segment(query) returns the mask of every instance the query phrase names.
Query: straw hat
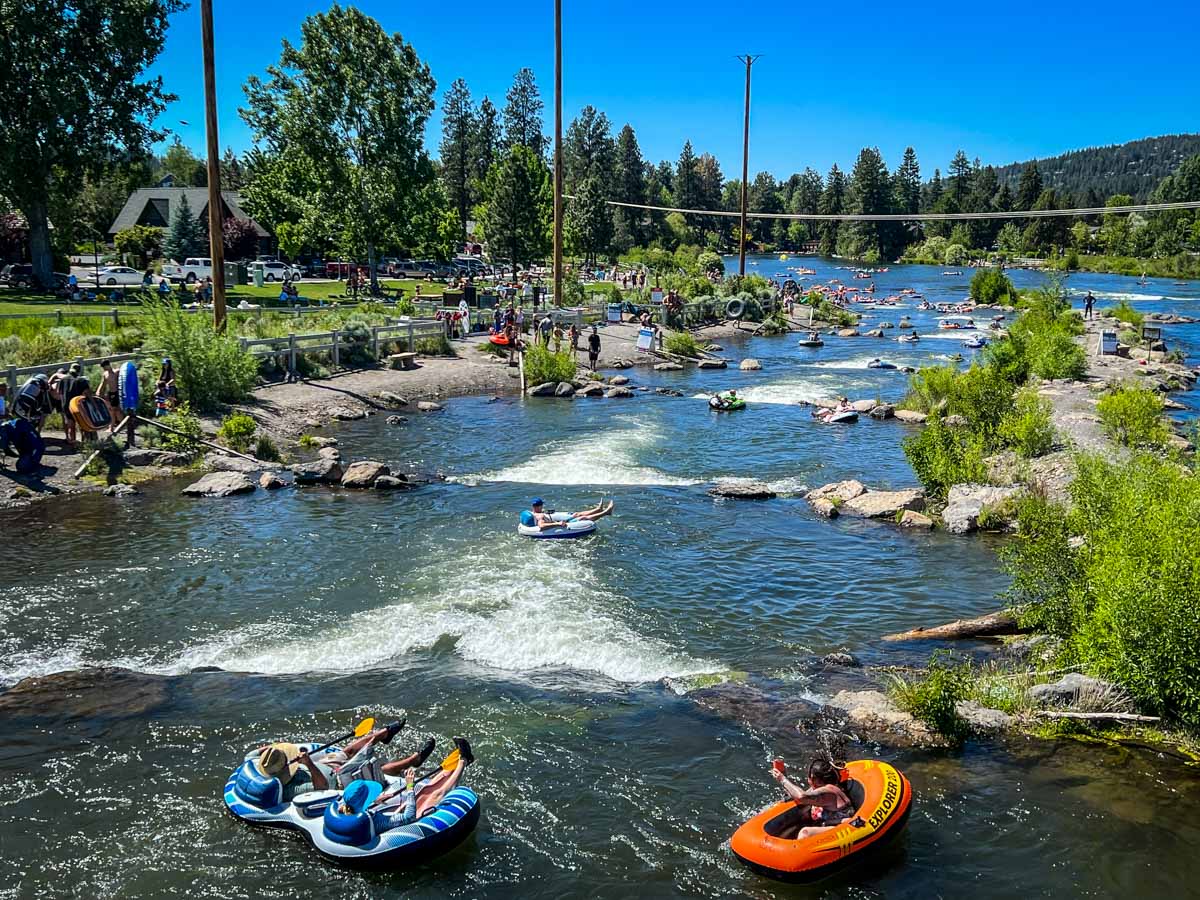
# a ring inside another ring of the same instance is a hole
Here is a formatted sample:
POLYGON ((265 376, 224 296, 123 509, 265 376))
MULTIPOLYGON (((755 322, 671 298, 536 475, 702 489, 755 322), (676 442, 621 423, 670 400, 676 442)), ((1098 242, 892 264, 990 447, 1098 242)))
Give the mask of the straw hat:
POLYGON ((290 781, 300 767, 299 763, 293 761, 300 751, 300 747, 296 744, 284 742, 276 742, 269 746, 260 754, 257 764, 259 769, 265 776, 278 778, 282 784, 286 784, 290 781))

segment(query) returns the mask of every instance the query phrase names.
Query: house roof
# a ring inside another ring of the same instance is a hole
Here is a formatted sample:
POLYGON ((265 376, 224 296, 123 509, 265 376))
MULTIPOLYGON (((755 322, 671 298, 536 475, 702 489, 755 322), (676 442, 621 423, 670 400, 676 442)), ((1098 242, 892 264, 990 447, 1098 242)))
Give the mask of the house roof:
MULTIPOLYGON (((207 214, 208 187, 193 188, 156 187, 136 189, 130 196, 109 229, 111 235, 139 223, 149 205, 169 224, 176 204, 185 196, 190 207, 198 219, 207 214)), ((245 219, 251 222, 260 238, 270 237, 269 232, 245 213, 241 206, 241 196, 235 191, 221 191, 221 197, 230 214, 236 218, 245 219)))

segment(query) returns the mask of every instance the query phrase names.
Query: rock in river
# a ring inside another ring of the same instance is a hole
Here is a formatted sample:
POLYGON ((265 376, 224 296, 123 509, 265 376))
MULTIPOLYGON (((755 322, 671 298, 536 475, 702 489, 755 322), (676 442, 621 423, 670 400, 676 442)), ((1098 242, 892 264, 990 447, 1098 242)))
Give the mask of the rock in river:
POLYGON ((757 371, 763 369, 761 364, 757 359, 747 358, 742 360, 738 368, 743 371, 757 371))
POLYGON ((533 397, 547 397, 554 396, 558 386, 556 382, 546 382, 527 388, 526 395, 533 397))
POLYGON ((405 424, 408 421, 406 417, 397 415, 391 415, 385 420, 387 425, 392 426, 397 426, 405 424))
POLYGON ((181 491, 185 495, 192 496, 221 498, 246 493, 251 493, 256 489, 255 485, 245 474, 238 472, 212 472, 205 475, 198 481, 186 487, 181 491))
POLYGON ((634 392, 627 387, 621 386, 615 386, 605 392, 604 397, 609 399, 624 398, 629 398, 635 396, 634 392))
POLYGON ((851 653, 843 651, 839 651, 825 655, 822 659, 823 664, 847 667, 858 667, 862 664, 851 653))
POLYGON ((376 491, 384 491, 408 489, 412 486, 403 475, 398 476, 394 475, 380 475, 375 481, 373 486, 376 491))
POLYGON ((909 510, 905 510, 898 520, 899 527, 921 530, 932 530, 934 523, 932 519, 920 512, 909 510))
POLYGON ((869 411, 870 417, 879 420, 885 420, 891 418, 895 415, 895 408, 891 404, 883 403, 876 406, 869 411))
POLYGON ((419 401, 416 408, 421 412, 436 412, 441 411, 445 408, 441 404, 431 401, 419 401))
POLYGON ((860 332, 855 328, 844 328, 837 331, 837 336, 842 337, 850 337, 859 336, 860 332))
POLYGON ((972 484, 953 485, 947 495, 947 504, 942 513, 942 518, 947 530, 954 534, 965 534, 978 529, 980 516, 985 510, 993 511, 1003 503, 1022 494, 1024 489, 1018 486, 1006 487, 972 484))
POLYGON ((909 424, 924 424, 927 418, 926 414, 914 410, 896 409, 893 416, 899 421, 909 424))
POLYGON ((263 472, 259 479, 259 486, 266 490, 275 490, 284 487, 285 483, 273 472, 263 472))
POLYGON ((622 386, 630 384, 630 380, 627 376, 619 375, 611 378, 609 383, 614 386, 622 386))
POLYGON ((163 676, 142 674, 119 668, 86 667, 82 669, 24 679, 0 695, 0 715, 9 718, 67 718, 83 720, 97 717, 132 718, 145 716, 167 701, 169 679, 163 676))
POLYGON ((683 371, 683 365, 673 362, 662 362, 664 363, 659 363, 654 366, 654 371, 683 371))
POLYGON ((577 396, 589 397, 590 398, 602 397, 605 392, 605 388, 600 383, 591 383, 577 391, 577 396))
POLYGON ((318 450, 318 458, 336 461, 340 461, 341 457, 341 454, 339 449, 335 447, 323 447, 318 450))
POLYGON ((866 491, 847 500, 842 506, 840 513, 861 516, 868 518, 885 518, 894 520, 899 513, 906 510, 923 510, 925 506, 925 499, 922 491, 915 489, 907 489, 896 491, 866 491))
POLYGON ((772 499, 778 495, 764 482, 749 480, 728 481, 720 481, 710 489, 709 493, 714 496, 736 499, 772 499))
POLYGON ((291 467, 296 484, 315 484, 319 483, 334 484, 339 484, 343 475, 343 469, 338 461, 325 459, 319 459, 314 461, 296 464, 291 467))
POLYGON ((114 483, 105 488, 103 492, 105 496, 114 497, 120 497, 133 496, 140 493, 131 485, 122 483, 114 483))
POLYGON ((727 364, 725 360, 717 359, 702 359, 697 362, 698 369, 723 369, 727 368, 727 364))
POLYGON ((267 464, 250 460, 218 453, 210 453, 204 460, 206 467, 215 472, 232 472, 246 474, 254 474, 266 468, 267 464))
POLYGON ((335 407, 327 411, 332 418, 343 421, 351 421, 361 419, 367 417, 368 413, 364 410, 360 409, 352 409, 348 407, 335 407))
POLYGON ((852 479, 835 483, 831 483, 815 489, 808 494, 807 498, 810 503, 818 499, 826 499, 833 500, 836 504, 840 504, 859 496, 867 490, 861 482, 852 479))
POLYGON ((898 707, 883 692, 871 690, 867 691, 840 691, 829 701, 828 706, 843 711, 848 723, 866 732, 865 740, 878 740, 896 746, 900 743, 907 743, 918 746, 945 746, 948 741, 934 733, 922 722, 898 707))
POLYGON ((570 399, 575 395, 576 391, 574 385, 568 382, 559 382, 554 392, 554 396, 560 398, 565 398, 570 399))
POLYGON ((815 512, 823 517, 831 519, 837 517, 838 513, 838 506, 831 500, 824 497, 820 497, 815 499, 810 499, 810 504, 815 512))
POLYGON ((390 469, 387 465, 377 461, 359 461, 350 465, 346 470, 341 480, 341 486, 348 488, 359 488, 363 489, 371 487, 380 476, 390 475, 390 469))

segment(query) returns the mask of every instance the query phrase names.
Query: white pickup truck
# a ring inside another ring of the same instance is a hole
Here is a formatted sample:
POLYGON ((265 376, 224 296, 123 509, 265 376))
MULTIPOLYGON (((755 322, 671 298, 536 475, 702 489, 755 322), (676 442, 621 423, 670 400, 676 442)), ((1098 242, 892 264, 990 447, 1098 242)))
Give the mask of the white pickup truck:
POLYGON ((187 258, 181 266, 177 264, 166 264, 162 266, 162 276, 174 282, 182 281, 191 284, 212 276, 212 258, 187 258))

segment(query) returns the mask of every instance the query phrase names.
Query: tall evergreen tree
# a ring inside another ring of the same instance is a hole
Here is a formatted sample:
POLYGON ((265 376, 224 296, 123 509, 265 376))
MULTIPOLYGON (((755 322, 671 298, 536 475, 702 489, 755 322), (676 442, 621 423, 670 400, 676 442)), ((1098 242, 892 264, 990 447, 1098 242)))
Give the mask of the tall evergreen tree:
POLYGON ((961 210, 971 190, 973 170, 972 164, 964 152, 960 149, 952 159, 949 169, 949 190, 957 206, 961 210))
POLYGON ((674 206, 685 209, 694 209, 700 207, 700 194, 696 168, 697 160, 690 140, 687 140, 682 150, 676 166, 672 186, 674 206))
POLYGON ((569 201, 566 212, 565 235, 568 248, 575 254, 584 256, 586 265, 595 265, 600 257, 607 254, 613 238, 613 218, 605 201, 605 192, 598 176, 592 174, 585 177, 576 188, 573 199, 569 201))
POLYGON ((240 190, 244 182, 244 174, 241 162, 234 153, 231 147, 227 147, 220 161, 221 186, 222 190, 240 190))
MULTIPOLYGON (((1024 233, 1024 242, 1026 251, 1035 254, 1042 254, 1067 245, 1070 239, 1069 228, 1070 223, 1066 217, 1046 217, 1030 219, 1024 233)), ((1052 189, 1044 189, 1032 207, 1035 210, 1052 210, 1061 208, 1058 193, 1052 189)))
MULTIPOLYGON (((695 167, 697 182, 699 208, 716 210, 722 207, 723 192, 725 180, 718 161, 712 154, 706 153, 697 158, 695 167)), ((705 231, 721 234, 722 217, 704 216, 698 226, 705 231)))
POLYGON ((1015 209, 1020 210, 1031 210, 1042 195, 1044 189, 1043 180, 1035 160, 1026 165, 1022 172, 1018 185, 1015 209))
MULTIPOLYGON (((826 179, 821 199, 819 213, 823 215, 835 215, 845 212, 846 177, 834 163, 826 179)), ((837 250, 840 227, 840 222, 831 220, 822 220, 819 229, 820 253, 825 256, 832 256, 837 250)))
POLYGON ((472 183, 476 173, 476 149, 477 121, 466 81, 460 78, 452 83, 443 100, 442 134, 439 148, 443 189, 447 200, 458 215, 460 228, 459 241, 465 241, 468 214, 475 201, 472 183))
POLYGON ((483 185, 479 224, 494 253, 506 253, 515 269, 543 258, 550 250, 553 209, 552 179, 544 159, 523 144, 517 143, 509 147, 491 167, 483 185))
POLYGON ((920 169, 914 148, 910 146, 905 149, 901 164, 895 175, 895 199, 897 211, 905 213, 918 213, 920 209, 921 190, 920 169))
POLYGON ((596 110, 593 106, 587 104, 569 125, 563 144, 564 189, 568 193, 575 193, 586 178, 594 178, 600 191, 607 190, 614 181, 615 147, 611 134, 610 122, 605 114, 596 110))
POLYGON ((205 231, 191 207, 184 192, 181 196, 172 218, 167 238, 164 244, 164 251, 167 258, 182 263, 186 258, 200 255, 205 252, 205 231))
MULTIPOLYGON (((804 213, 814 214, 819 212, 824 184, 820 174, 810 167, 800 175, 799 182, 792 194, 788 212, 797 214, 804 213)), ((815 221, 792 220, 788 225, 788 237, 793 244, 797 245, 817 239, 819 230, 815 221)))
MULTIPOLYGON (((849 181, 848 203, 849 211, 856 214, 876 215, 892 213, 893 192, 890 175, 878 148, 864 148, 859 155, 849 181)), ((845 255, 876 262, 890 257, 895 241, 891 222, 866 221, 847 223, 842 230, 839 246, 845 255)))
POLYGON ((472 180, 477 184, 482 182, 495 161, 502 146, 502 137, 498 110, 486 95, 481 102, 475 117, 476 130, 472 144, 473 154, 472 180))
MULTIPOLYGON (((994 168, 988 165, 980 169, 975 173, 971 192, 968 197, 963 211, 974 212, 995 212, 994 202, 999 189, 999 181, 994 168)), ((971 249, 990 249, 1001 226, 1000 220, 992 219, 971 220, 966 223, 971 249)))
POLYGON ((921 210, 923 212, 928 212, 934 210, 944 193, 944 185, 939 168, 935 168, 933 177, 923 191, 921 210))
POLYGON ((539 156, 545 156, 547 141, 543 133, 542 111, 544 107, 531 68, 519 69, 506 96, 506 103, 502 115, 504 130, 504 141, 509 147, 519 145, 527 147, 539 156))
MULTIPOLYGON (((633 127, 627 124, 621 130, 616 141, 615 162, 615 180, 611 198, 624 203, 647 204, 647 163, 643 160, 633 127)), ((642 223, 645 217, 642 210, 615 207, 613 213, 615 230, 614 239, 617 249, 623 252, 644 242, 642 223)))

